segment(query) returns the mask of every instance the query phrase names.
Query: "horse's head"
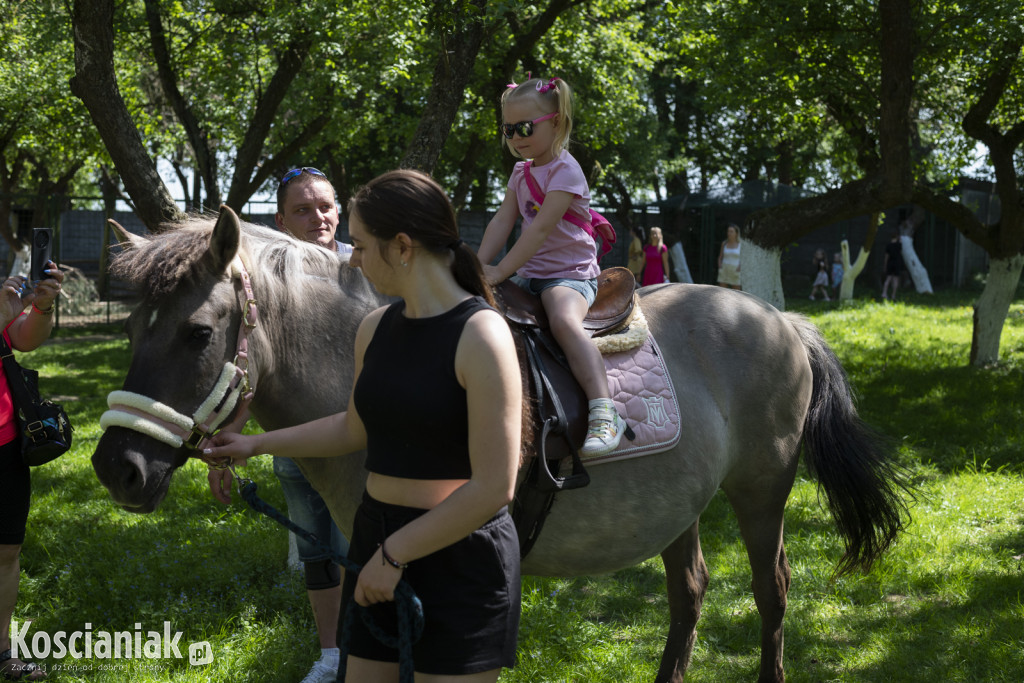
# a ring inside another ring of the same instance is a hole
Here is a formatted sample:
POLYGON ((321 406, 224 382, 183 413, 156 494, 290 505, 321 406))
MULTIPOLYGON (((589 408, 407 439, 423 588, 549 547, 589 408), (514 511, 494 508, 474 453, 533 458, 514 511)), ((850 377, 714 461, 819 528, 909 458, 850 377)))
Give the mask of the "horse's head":
POLYGON ((144 296, 126 324, 133 358, 121 392, 110 395, 114 417, 113 424, 104 417, 106 429, 91 459, 96 473, 118 504, 130 511, 151 512, 165 497, 173 471, 185 463, 192 452, 179 438, 165 434, 186 416, 202 415, 212 403, 218 402, 217 393, 234 362, 246 298, 237 274, 242 230, 237 216, 225 207, 216 221, 197 219, 182 227, 148 238, 120 234, 127 247, 113 262, 112 273, 136 284, 144 296), (129 428, 132 415, 143 423, 143 429, 129 428))

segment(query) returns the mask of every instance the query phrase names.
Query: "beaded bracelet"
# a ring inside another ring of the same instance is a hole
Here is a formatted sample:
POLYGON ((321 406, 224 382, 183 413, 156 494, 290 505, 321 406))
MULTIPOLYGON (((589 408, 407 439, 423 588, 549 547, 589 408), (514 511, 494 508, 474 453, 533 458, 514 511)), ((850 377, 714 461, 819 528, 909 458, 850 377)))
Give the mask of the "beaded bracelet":
POLYGON ((54 312, 54 304, 55 303, 51 302, 50 306, 45 310, 38 308, 34 302, 31 307, 38 313, 42 315, 48 315, 54 312))
POLYGON ((408 563, 401 563, 390 556, 386 550, 383 542, 379 545, 382 556, 382 564, 385 562, 397 569, 404 570, 408 567, 408 563))

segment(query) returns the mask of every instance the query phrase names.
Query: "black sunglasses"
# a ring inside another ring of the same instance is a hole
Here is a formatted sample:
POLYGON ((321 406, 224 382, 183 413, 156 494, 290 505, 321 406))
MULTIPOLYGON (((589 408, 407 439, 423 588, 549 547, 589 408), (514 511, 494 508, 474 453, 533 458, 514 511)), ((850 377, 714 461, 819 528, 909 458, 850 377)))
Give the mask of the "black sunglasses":
POLYGON ((315 176, 327 177, 324 173, 317 169, 312 167, 300 167, 289 170, 281 179, 280 185, 283 186, 291 180, 305 172, 315 176))
POLYGON ((533 133, 533 128, 534 124, 553 118, 559 112, 553 112, 535 120, 501 124, 500 129, 505 138, 512 139, 517 132, 522 138, 530 137, 533 133))

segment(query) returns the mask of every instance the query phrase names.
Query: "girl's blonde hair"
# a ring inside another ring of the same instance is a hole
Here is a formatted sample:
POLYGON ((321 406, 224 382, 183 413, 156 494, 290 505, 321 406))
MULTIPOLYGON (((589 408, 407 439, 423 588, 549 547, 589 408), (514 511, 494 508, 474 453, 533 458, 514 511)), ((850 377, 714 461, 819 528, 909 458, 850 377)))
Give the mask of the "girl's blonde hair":
MULTIPOLYGON (((520 84, 511 83, 502 94, 501 103, 503 111, 507 102, 533 98, 545 113, 558 112, 559 116, 554 117, 555 135, 551 148, 552 155, 557 156, 568 144, 572 129, 573 105, 572 91, 568 84, 562 79, 555 77, 546 81, 538 78, 531 78, 520 84)), ((503 143, 513 155, 522 158, 520 154, 511 146, 510 140, 502 136, 503 143)))

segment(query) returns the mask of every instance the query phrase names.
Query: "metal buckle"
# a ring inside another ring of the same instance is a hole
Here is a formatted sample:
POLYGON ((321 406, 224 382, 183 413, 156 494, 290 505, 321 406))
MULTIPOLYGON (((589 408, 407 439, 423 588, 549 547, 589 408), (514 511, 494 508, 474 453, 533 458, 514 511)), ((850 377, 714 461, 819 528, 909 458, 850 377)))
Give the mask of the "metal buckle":
POLYGON ((39 420, 29 423, 25 426, 25 433, 33 443, 38 443, 46 440, 45 430, 45 426, 43 422, 39 420))
POLYGON ((253 315, 255 316, 257 301, 253 298, 248 298, 244 304, 243 317, 243 323, 248 329, 252 329, 257 325, 255 320, 250 321, 250 311, 254 311, 253 315))
POLYGON ((199 425, 193 427, 189 435, 183 441, 183 445, 193 450, 197 450, 204 439, 207 438, 208 434, 199 430, 199 425))

